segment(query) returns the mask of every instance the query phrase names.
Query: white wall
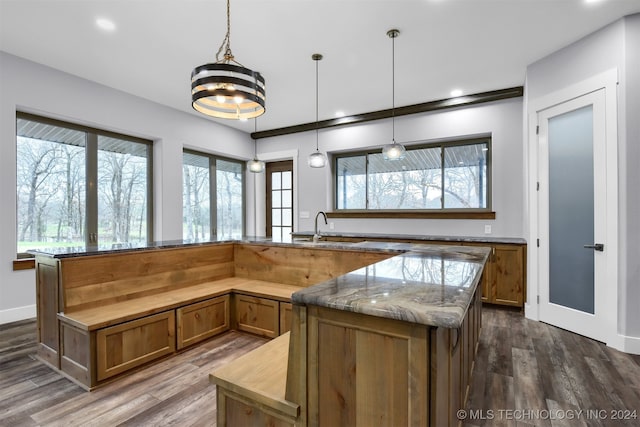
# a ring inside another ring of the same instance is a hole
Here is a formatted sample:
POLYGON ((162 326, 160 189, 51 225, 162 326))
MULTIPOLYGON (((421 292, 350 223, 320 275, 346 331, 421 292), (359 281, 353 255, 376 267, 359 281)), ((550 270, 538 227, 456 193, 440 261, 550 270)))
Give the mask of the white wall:
MULTIPOLYGON (((33 270, 12 272, 12 261, 16 256, 16 157, 15 112, 19 110, 126 134, 154 140, 154 162, 155 238, 159 240, 182 239, 182 153, 183 147, 245 160, 253 156, 253 142, 247 134, 196 116, 175 110, 23 59, 0 52, 0 198, 0 291, 0 324, 35 316, 35 276, 33 270)), ((187 83, 184 102, 190 102, 187 83)), ((248 189, 254 188, 249 182, 248 189)))
POLYGON ((618 277, 618 332, 627 338, 629 345, 640 351, 640 312, 637 308, 640 300, 640 249, 637 244, 640 234, 640 194, 637 187, 640 182, 640 171, 637 166, 640 159, 640 76, 640 13, 622 19, 580 40, 575 43, 532 64, 527 69, 526 85, 528 102, 586 79, 613 68, 617 68, 619 77, 617 108, 618 112, 618 192, 619 196, 618 277))
MULTIPOLYGON (((492 225, 492 236, 509 237, 523 237, 523 187, 522 98, 507 100, 455 109, 396 118, 396 141, 404 143, 408 141, 420 142, 478 135, 492 135, 492 207, 496 214, 496 220, 379 219, 332 219, 336 232, 343 231, 381 233, 484 236, 484 224, 492 225)), ((314 230, 313 220, 316 212, 333 210, 333 194, 331 168, 313 169, 306 165, 306 157, 315 150, 315 131, 264 139, 258 142, 259 156, 267 156, 272 152, 299 149, 298 186, 298 212, 310 212, 310 219, 297 218, 296 231, 314 230)), ((389 119, 357 125, 319 131, 320 151, 332 153, 379 147, 391 141, 391 123, 389 119)), ((322 225, 321 229, 327 230, 327 226, 322 225)))

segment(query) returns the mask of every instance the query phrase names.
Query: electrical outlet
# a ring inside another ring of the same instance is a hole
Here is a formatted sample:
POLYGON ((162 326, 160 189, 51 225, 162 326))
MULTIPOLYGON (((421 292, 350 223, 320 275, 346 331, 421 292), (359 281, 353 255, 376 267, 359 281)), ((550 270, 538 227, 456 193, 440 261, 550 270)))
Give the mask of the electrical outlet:
POLYGON ((302 219, 307 219, 311 216, 310 215, 309 211, 300 211, 299 216, 302 219))
POLYGON ((330 222, 329 225, 329 227, 332 231, 334 228, 334 222, 330 222))
POLYGON ((491 234, 492 232, 492 226, 490 225, 485 225, 484 228, 484 233, 487 234, 491 234))

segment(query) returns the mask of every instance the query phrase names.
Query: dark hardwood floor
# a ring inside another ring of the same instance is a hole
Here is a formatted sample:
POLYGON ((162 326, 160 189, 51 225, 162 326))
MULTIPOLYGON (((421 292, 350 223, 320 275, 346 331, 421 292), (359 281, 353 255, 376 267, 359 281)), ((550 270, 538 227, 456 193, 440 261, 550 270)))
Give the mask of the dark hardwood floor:
MULTIPOLYGON (((593 341, 545 324, 527 320, 518 312, 485 306, 483 313, 483 325, 468 405, 464 414, 466 427, 481 426, 640 426, 640 419, 614 420, 615 415, 625 416, 625 409, 640 416, 640 357, 624 354, 593 341)), ((215 426, 215 388, 209 385, 207 373, 266 342, 262 339, 237 332, 228 333, 92 392, 86 392, 35 359, 35 320, 0 325, 0 426, 161 426, 168 425, 191 426, 215 426)))

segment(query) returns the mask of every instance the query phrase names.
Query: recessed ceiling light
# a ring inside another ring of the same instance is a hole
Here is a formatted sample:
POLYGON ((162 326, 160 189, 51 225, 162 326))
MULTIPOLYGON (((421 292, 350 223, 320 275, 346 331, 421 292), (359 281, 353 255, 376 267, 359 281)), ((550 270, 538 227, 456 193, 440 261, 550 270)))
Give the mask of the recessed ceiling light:
POLYGON ((451 97, 458 97, 462 95, 463 93, 464 92, 460 89, 455 89, 451 91, 450 94, 451 97))
POLYGON ((114 22, 108 19, 104 18, 97 18, 95 22, 98 27, 103 30, 108 31, 113 31, 117 28, 116 27, 114 22))
POLYGON ((346 114, 342 111, 336 111, 335 113, 335 117, 339 117, 338 118, 346 116, 344 115, 346 114))

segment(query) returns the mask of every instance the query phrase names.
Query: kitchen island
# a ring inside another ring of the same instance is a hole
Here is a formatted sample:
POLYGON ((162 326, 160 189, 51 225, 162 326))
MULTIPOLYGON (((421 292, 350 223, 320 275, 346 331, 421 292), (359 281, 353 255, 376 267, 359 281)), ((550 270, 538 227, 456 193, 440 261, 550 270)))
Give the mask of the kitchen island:
MULTIPOLYGON (((481 299, 478 286, 490 250, 486 248, 364 241, 350 244, 351 249, 398 251, 394 256, 296 292, 292 296, 293 305, 291 331, 211 374, 210 379, 218 388, 218 425, 362 425, 415 425, 452 426, 460 424, 455 413, 465 405, 481 321, 481 299)), ((324 247, 348 243, 323 242, 324 247)))

